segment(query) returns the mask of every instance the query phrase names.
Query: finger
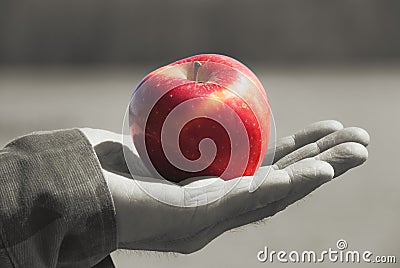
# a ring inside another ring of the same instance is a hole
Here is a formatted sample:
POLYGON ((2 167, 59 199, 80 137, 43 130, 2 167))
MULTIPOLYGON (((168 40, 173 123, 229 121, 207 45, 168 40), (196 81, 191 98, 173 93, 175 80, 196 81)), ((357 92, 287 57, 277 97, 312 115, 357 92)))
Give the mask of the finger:
MULTIPOLYGON (((343 125, 339 122, 335 120, 327 120, 318 122, 312 124, 290 136, 279 139, 276 143, 276 146, 274 159, 274 163, 280 159, 284 156, 309 143, 314 142, 323 137, 331 133, 343 128, 343 125)), ((270 159, 272 158, 267 156, 263 159, 270 159)), ((263 163, 265 165, 269 163, 263 163)))
POLYGON ((315 159, 325 161, 329 163, 333 168, 335 172, 335 177, 336 177, 344 173, 350 169, 356 167, 360 165, 366 161, 368 157, 368 151, 365 146, 359 143, 351 142, 346 142, 348 143, 343 143, 336 146, 322 153, 315 157, 315 159))
POLYGON ((360 128, 356 127, 349 127, 335 132, 328 135, 322 138, 315 142, 306 145, 285 156, 275 163, 275 168, 281 169, 301 160, 304 159, 316 156, 321 153, 339 144, 350 142, 354 142, 359 143, 365 146, 369 144, 370 137, 366 131, 360 128))
POLYGON ((308 194, 317 187, 324 183, 329 181, 333 178, 334 174, 334 169, 329 163, 322 161, 314 159, 305 159, 289 166, 284 169, 289 175, 291 179, 292 185, 292 189, 290 195, 295 195, 304 196, 308 194))
POLYGON ((85 128, 81 128, 79 129, 82 133, 86 134, 85 135, 91 143, 93 147, 105 141, 111 141, 115 142, 122 143, 122 135, 110 131, 99 129, 85 128))

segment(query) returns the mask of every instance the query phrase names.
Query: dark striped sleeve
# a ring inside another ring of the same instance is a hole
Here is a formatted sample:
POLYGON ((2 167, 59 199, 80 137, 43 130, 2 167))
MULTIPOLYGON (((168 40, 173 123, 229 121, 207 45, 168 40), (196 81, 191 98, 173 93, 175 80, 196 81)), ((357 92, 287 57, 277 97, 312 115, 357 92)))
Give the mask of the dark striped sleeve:
POLYGON ((91 267, 105 259, 105 263, 110 263, 109 254, 117 248, 116 233, 115 212, 111 196, 97 158, 89 142, 78 129, 35 133, 16 139, 5 146, 0 152, 0 267, 91 267))

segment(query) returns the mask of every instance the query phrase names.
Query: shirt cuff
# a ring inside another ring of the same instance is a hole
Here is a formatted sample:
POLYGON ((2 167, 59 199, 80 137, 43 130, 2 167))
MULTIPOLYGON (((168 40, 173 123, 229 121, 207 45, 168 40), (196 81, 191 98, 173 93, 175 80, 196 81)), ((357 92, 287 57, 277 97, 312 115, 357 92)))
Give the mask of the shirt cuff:
POLYGON ((91 267, 117 248, 117 242, 115 212, 111 195, 97 158, 91 145, 85 136, 77 129, 46 132, 38 132, 17 139, 9 143, 0 152, 0 234, 4 247, 13 263, 17 267, 91 267))

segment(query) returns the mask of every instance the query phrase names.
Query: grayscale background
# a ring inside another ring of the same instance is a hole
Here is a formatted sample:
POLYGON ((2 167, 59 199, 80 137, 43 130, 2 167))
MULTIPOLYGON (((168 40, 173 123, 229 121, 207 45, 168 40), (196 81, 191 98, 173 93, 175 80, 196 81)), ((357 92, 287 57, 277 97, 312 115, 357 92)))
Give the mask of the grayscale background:
MULTIPOLYGON (((29 0, 11 1, 0 1, 0 147, 14 137, 34 131, 78 127, 92 127, 121 132, 124 113, 131 93, 140 79, 153 69, 189 55, 207 52, 227 54, 241 60, 257 74, 266 88, 276 121, 278 137, 288 135, 310 123, 326 119, 336 119, 348 126, 361 126, 370 133, 369 159, 364 165, 325 185, 306 198, 259 225, 250 225, 222 235, 200 251, 187 256, 123 251, 112 254, 117 267, 272 267, 283 264, 258 263, 256 254, 266 246, 273 250, 313 250, 318 252, 335 247, 337 239, 346 239, 350 250, 370 250, 376 255, 395 255, 400 263, 399 227, 400 179, 398 168, 399 161, 400 69, 400 1, 378 0, 320 1, 316 0, 236 1, 180 1, 146 0, 135 1, 75 0, 69 1, 29 0)), ((367 267, 398 267, 398 264, 371 264, 367 267)), ((327 262, 317 267, 335 267, 341 265, 327 262)), ((309 267, 309 264, 295 264, 299 267, 309 267)))

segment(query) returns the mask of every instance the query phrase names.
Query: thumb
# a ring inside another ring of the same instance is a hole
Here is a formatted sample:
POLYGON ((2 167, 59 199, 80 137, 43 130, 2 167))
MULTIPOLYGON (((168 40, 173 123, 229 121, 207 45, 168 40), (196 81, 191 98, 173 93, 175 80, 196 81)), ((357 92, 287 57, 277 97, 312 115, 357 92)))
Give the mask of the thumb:
POLYGON ((111 141, 119 143, 122 143, 122 135, 120 134, 105 130, 100 129, 86 128, 79 128, 79 129, 86 137, 89 141, 93 147, 105 141, 111 141))

